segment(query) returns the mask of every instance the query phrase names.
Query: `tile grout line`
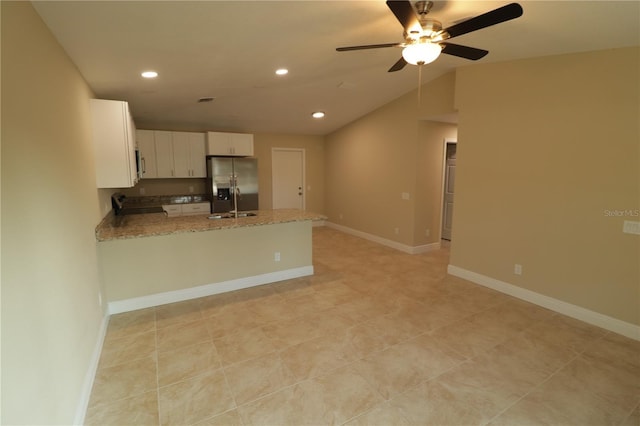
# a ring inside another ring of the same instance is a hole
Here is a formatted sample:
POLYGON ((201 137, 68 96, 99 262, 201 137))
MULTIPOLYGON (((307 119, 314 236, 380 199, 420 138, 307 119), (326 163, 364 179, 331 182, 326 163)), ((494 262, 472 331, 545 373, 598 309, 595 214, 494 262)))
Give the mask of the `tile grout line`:
MULTIPOLYGON (((552 372, 548 377, 530 389, 526 392, 519 398, 511 404, 510 404, 505 408, 486 422, 485 425, 491 422, 507 411, 529 395, 536 390, 540 388, 546 383, 550 381, 554 376, 577 359, 580 357, 581 353, 576 353, 575 356, 552 372)), ((545 406, 547 405, 543 403, 545 406)))
POLYGON ((159 355, 158 334, 157 319, 156 310, 154 306, 154 322, 155 344, 155 348, 156 376, 156 406, 158 422, 158 426, 162 426, 161 425, 160 396, 159 375, 159 355))
MULTIPOLYGON (((640 401, 638 401, 635 406, 630 409, 622 419, 622 422, 623 422, 631 417, 631 416, 636 410, 640 410, 640 401)), ((622 424, 624 423, 620 423, 622 424)))
MULTIPOLYGON (((231 387, 228 379, 226 373, 224 363, 223 365, 222 360, 209 327, 206 326, 208 336, 209 334, 210 343, 214 348, 218 357, 219 368, 222 374, 227 388, 231 398, 233 402, 233 408, 220 413, 217 413, 213 416, 203 419, 201 419, 197 422, 201 422, 208 419, 212 419, 225 413, 235 410, 236 413, 242 424, 244 425, 244 421, 237 410, 238 406, 234 393, 231 387)), ((199 305, 199 311, 203 320, 207 320, 206 319, 201 307, 199 305)), ((208 374, 205 372, 201 374, 208 374)))

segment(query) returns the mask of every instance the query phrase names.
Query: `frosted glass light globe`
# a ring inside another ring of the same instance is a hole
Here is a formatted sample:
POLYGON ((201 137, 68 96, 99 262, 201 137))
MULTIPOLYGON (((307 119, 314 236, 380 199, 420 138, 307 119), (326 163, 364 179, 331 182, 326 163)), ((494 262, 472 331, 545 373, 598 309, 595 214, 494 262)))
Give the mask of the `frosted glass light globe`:
POLYGON ((405 47, 402 52, 402 56, 409 64, 416 65, 420 64, 421 65, 433 62, 441 54, 441 47, 437 44, 429 42, 412 44, 405 47))

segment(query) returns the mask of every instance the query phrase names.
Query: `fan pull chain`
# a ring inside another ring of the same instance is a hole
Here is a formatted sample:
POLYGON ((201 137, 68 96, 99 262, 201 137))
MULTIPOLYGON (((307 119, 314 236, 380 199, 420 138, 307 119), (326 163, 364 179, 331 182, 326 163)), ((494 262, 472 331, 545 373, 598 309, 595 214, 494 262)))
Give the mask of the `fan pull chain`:
POLYGON ((422 74, 422 69, 423 65, 421 64, 419 65, 418 66, 418 106, 421 107, 421 96, 422 84, 421 85, 422 78, 421 80, 422 74))

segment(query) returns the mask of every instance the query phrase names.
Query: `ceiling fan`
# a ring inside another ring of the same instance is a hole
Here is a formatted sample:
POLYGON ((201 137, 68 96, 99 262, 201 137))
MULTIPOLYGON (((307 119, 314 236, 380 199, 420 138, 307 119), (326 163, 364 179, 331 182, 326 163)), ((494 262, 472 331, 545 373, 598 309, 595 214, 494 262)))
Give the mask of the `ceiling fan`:
POLYGON ((516 3, 512 3, 461 22, 444 29, 440 22, 427 16, 433 5, 433 1, 417 1, 414 6, 407 0, 389 0, 385 2, 403 27, 405 41, 401 43, 392 43, 339 47, 337 51, 346 51, 393 47, 403 47, 402 56, 387 72, 394 72, 403 69, 407 63, 415 65, 423 65, 434 61, 442 53, 476 61, 488 54, 486 50, 450 43, 446 40, 519 17, 524 13, 522 7, 516 3))

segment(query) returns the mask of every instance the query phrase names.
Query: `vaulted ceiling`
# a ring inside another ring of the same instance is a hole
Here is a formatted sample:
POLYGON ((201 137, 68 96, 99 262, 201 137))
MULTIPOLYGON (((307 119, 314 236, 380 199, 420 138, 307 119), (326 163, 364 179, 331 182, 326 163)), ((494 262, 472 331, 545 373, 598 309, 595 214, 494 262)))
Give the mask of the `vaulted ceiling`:
MULTIPOLYGON (((365 44, 401 42, 403 29, 383 1, 358 1, 51 1, 33 2, 37 11, 79 69, 97 97, 128 101, 138 127, 183 130, 209 130, 315 134, 327 134, 418 86, 418 68, 409 64, 402 72, 386 72, 401 56, 398 47, 337 53, 335 47, 365 44), (139 73, 149 69, 157 70, 159 77, 150 81, 141 78, 139 73), (326 117, 320 120, 311 118, 311 113, 318 110, 326 111, 326 117), (275 76, 275 70, 284 67, 290 71, 286 76, 275 76), (202 97, 216 98, 211 102, 197 102, 202 97)), ((455 43, 489 50, 489 55, 476 62, 445 55, 422 68, 423 83, 456 68, 483 63, 576 52, 640 45, 640 1, 575 1, 520 1, 525 13, 520 18, 458 37, 455 43)), ((448 0, 435 3, 430 16, 441 21, 445 27, 501 6, 509 2, 448 0)))

